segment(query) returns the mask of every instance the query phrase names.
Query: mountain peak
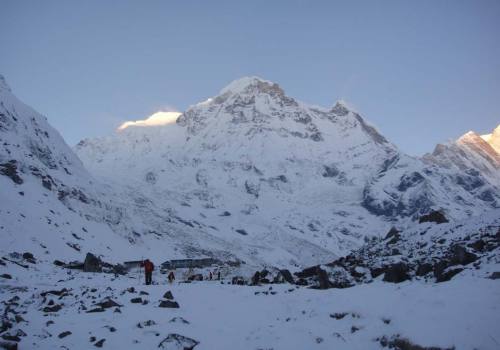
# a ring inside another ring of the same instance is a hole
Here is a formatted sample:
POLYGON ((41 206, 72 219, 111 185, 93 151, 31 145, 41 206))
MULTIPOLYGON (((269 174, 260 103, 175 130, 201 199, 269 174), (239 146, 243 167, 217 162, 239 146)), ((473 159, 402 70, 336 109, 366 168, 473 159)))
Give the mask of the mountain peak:
POLYGON ((0 91, 5 90, 11 92, 11 90, 9 86, 6 81, 6 80, 3 75, 0 74, 0 91))
POLYGON ((233 81, 219 92, 221 95, 229 93, 234 94, 251 93, 265 93, 276 92, 280 94, 284 94, 284 91, 280 88, 278 84, 272 82, 255 76, 248 77, 244 77, 233 81))
POLYGON ((341 100, 340 100, 336 102, 336 104, 332 107, 331 111, 335 114, 341 116, 347 115, 349 113, 350 109, 345 101, 341 100))
POLYGON ((496 152, 500 154, 500 123, 493 131, 491 134, 481 135, 480 137, 490 145, 496 152))
POLYGON ((466 142, 477 141, 478 137, 479 139, 480 137, 476 132, 472 131, 468 131, 468 132, 461 136, 457 141, 460 142, 466 142))

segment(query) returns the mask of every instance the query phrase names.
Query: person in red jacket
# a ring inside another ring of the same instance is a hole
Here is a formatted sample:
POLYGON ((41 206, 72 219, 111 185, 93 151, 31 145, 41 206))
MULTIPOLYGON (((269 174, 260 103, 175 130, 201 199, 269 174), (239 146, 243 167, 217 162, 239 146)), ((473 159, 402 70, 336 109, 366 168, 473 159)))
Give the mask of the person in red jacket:
POLYGON ((145 279, 146 285, 150 285, 152 282, 152 273, 154 269, 154 264, 148 259, 146 259, 146 260, 142 262, 141 266, 143 266, 145 271, 145 279))

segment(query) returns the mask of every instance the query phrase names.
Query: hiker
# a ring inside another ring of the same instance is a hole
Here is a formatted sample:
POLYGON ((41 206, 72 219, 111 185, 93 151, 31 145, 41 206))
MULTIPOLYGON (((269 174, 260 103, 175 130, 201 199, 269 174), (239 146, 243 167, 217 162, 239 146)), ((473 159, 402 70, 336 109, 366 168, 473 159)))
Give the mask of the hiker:
POLYGON ((217 274, 217 279, 220 280, 221 280, 221 274, 220 269, 217 274))
POLYGON ((168 279, 169 283, 171 283, 175 280, 175 276, 173 272, 174 271, 170 271, 170 273, 168 275, 168 279))
POLYGON ((152 282, 152 273, 154 269, 154 264, 148 259, 147 259, 141 263, 141 267, 144 267, 145 273, 145 281, 146 285, 150 285, 152 282))
POLYGON ((213 276, 212 272, 210 270, 209 275, 209 280, 212 280, 213 276))

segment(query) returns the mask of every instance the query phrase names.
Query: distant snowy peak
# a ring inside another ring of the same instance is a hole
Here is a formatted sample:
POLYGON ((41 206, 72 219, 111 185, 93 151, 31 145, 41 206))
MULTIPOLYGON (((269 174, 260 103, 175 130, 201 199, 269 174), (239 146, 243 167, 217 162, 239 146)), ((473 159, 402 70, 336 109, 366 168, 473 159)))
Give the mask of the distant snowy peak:
POLYGON ((500 153, 500 123, 494 130, 491 134, 483 135, 481 135, 481 138, 485 140, 499 155, 500 153))
MULTIPOLYGON (((469 132, 460 137, 456 142, 456 144, 462 147, 466 147, 479 154, 483 156, 491 158, 491 161, 499 166, 500 166, 500 154, 493 148, 492 144, 483 137, 472 131, 469 132)), ((491 133, 488 138, 489 140, 494 141, 491 133)))
MULTIPOLYGON (((456 140, 448 144, 438 144, 432 154, 428 154, 423 157, 425 161, 436 163, 447 168, 456 168, 462 171, 470 171, 470 169, 474 169, 486 177, 493 183, 499 185, 500 183, 500 155, 487 140, 495 140, 495 136, 486 135, 482 136, 473 131, 469 131, 456 140)), ((497 128, 491 135, 494 135, 498 127, 497 128)))
POLYGON ((283 92, 279 85, 270 81, 254 76, 250 77, 244 77, 233 81, 228 85, 220 91, 220 95, 229 94, 242 94, 263 92, 272 90, 277 91, 283 92))

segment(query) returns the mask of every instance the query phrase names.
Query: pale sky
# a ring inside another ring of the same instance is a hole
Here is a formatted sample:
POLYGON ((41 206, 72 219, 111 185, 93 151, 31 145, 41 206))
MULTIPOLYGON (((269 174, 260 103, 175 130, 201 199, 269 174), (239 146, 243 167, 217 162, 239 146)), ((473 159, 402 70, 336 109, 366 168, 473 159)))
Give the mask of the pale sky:
POLYGON ((66 1, 41 1, 3 0, 0 4, 0 70, 17 96, 43 114, 72 146, 82 138, 112 134, 124 121, 143 119, 160 110, 184 110, 189 106, 215 95, 228 83, 241 77, 254 75, 279 83, 288 95, 304 102, 327 107, 342 99, 352 105, 390 140, 406 152, 416 155, 431 151, 436 143, 455 138, 470 130, 487 134, 500 123, 500 1, 294 1, 66 1))

